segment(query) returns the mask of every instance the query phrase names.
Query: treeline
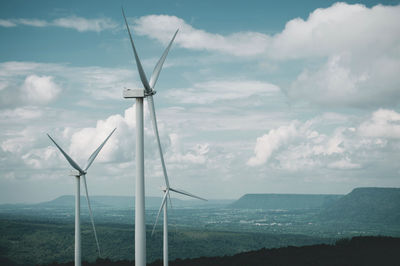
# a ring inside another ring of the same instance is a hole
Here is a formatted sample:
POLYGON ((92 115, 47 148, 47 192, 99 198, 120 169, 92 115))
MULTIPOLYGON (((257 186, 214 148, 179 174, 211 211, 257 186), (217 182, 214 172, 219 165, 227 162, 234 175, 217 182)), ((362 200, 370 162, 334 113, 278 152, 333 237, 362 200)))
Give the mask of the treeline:
MULTIPOLYGON (((25 265, 47 264, 52 262, 63 263, 73 260, 74 256, 74 224, 53 223, 25 221, 0 220, 0 265, 16 264, 25 265)), ((331 239, 292 234, 272 234, 241 232, 218 231, 202 229, 183 228, 179 226, 176 230, 172 227, 169 233, 170 259, 182 258, 209 257, 231 255, 264 247, 279 247, 291 245, 300 246, 324 243, 332 243, 331 239)), ((100 243, 102 258, 107 258, 113 261, 124 260, 128 261, 134 259, 134 231, 132 225, 116 224, 97 224, 96 227, 100 243)), ((90 224, 82 223, 82 259, 89 262, 96 261, 98 255, 92 229, 90 224)), ((157 230, 151 238, 151 226, 147 226, 147 261, 152 262, 162 257, 162 230, 157 230)))
MULTIPOLYGON (((192 259, 177 259, 170 262, 170 266, 240 266, 249 265, 253 266, 270 265, 289 265, 308 266, 312 265, 335 266, 371 266, 396 266, 400 264, 400 238, 384 237, 355 237, 351 239, 343 239, 338 241, 333 245, 328 245, 324 244, 300 247, 294 247, 292 246, 283 248, 265 249, 237 254, 232 256, 214 257, 204 257, 192 259)), ((108 259, 98 259, 97 261, 89 263, 84 261, 83 265, 90 266, 117 266, 134 265, 134 261, 123 260, 117 261, 112 261, 108 259)), ((72 266, 73 262, 67 263, 55 263, 49 264, 46 266, 72 266)), ((151 266, 162 266, 161 259, 146 265, 151 266)))

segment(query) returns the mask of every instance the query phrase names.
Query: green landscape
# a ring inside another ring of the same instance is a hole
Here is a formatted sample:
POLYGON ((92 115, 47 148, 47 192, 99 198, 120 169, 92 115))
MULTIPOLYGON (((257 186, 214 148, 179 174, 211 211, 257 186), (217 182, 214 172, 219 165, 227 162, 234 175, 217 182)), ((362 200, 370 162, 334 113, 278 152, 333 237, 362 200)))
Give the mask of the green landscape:
MULTIPOLYGON (((257 194, 247 194, 237 200, 222 200, 203 203, 173 199, 169 225, 170 261, 207 257, 231 256, 236 254, 258 250, 292 246, 333 245, 342 239, 363 236, 381 236, 400 237, 400 188, 358 188, 346 195, 257 194)), ((32 265, 56 263, 66 263, 73 261, 74 247, 74 221, 73 196, 63 196, 51 201, 38 204, 9 204, 0 206, 0 262, 4 265, 32 265)), ((134 261, 134 199, 130 197, 113 197, 93 196, 93 209, 101 250, 101 258, 99 258, 86 206, 82 205, 82 259, 92 263, 99 259, 114 261, 134 261)), ((148 198, 147 203, 148 209, 146 213, 147 231, 147 262, 155 263, 162 258, 162 226, 158 226, 154 235, 150 235, 157 211, 156 207, 162 198, 148 198)))

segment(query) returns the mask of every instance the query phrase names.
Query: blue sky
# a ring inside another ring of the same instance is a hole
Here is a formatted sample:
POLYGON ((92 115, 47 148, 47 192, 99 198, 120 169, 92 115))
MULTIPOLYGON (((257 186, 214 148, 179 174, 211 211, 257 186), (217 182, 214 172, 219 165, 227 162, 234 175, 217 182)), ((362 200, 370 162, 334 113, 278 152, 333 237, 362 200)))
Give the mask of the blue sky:
MULTIPOLYGON (((67 163, 52 145, 45 133, 50 133, 81 165, 112 129, 118 128, 88 173, 89 192, 98 195, 134 195, 134 174, 135 118, 133 102, 122 98, 122 88, 141 88, 120 8, 124 6, 145 71, 149 75, 176 28, 180 29, 157 84, 155 100, 160 133, 171 183, 176 186, 208 198, 236 198, 246 193, 346 193, 359 186, 399 186, 400 132, 400 10, 399 1, 336 2, 332 1, 245 1, 142 1, 1 1, 0 8, 0 113, 0 202, 37 202, 73 193, 73 183, 67 163)), ((146 195, 159 196, 163 178, 152 129, 146 109, 145 118, 146 195)))

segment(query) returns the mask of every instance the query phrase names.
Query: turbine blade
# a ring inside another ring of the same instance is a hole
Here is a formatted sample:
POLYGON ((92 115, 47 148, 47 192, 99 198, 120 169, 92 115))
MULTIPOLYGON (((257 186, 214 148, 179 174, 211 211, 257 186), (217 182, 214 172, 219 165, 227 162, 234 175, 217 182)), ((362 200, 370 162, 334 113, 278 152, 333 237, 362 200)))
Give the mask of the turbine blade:
POLYGON ((81 173, 84 173, 84 169, 83 171, 79 166, 65 151, 53 140, 49 134, 46 135, 50 138, 50 139, 56 146, 64 156, 68 162, 69 162, 72 167, 81 173))
POLYGON ((153 227, 153 229, 151 235, 152 236, 153 236, 155 229, 156 225, 157 225, 160 214, 163 208, 166 203, 167 196, 169 195, 169 191, 168 188, 164 194, 164 197, 163 197, 161 205, 157 215, 155 223, 153 227))
POLYGON ((170 188, 170 190, 175 192, 181 194, 191 197, 199 199, 204 201, 208 201, 205 199, 190 193, 183 190, 178 189, 170 188))
POLYGON ((154 96, 150 95, 148 96, 147 97, 148 105, 152 122, 154 133, 157 141, 159 153, 163 171, 164 176, 167 189, 169 188, 169 182, 166 168, 161 145, 158 131, 157 122, 154 105, 153 97, 154 96))
POLYGON ((151 92, 152 89, 151 88, 147 80, 145 73, 143 69, 139 58, 135 47, 133 39, 131 34, 130 29, 128 25, 124 11, 123 7, 122 9, 122 12, 125 22, 129 35, 131 44, 133 49, 136 62, 136 63, 140 77, 141 80, 144 87, 147 92, 151 92))
POLYGON ((84 183, 86 195, 86 197, 88 205, 90 217, 94 234, 98 251, 99 255, 100 258, 101 256, 101 254, 98 239, 94 222, 91 206, 89 198, 87 186, 86 179, 85 175, 82 175, 82 176, 84 183))
POLYGON ((150 86, 153 90, 157 81, 163 65, 166 58, 168 54, 172 44, 177 34, 179 29, 177 29, 171 40, 169 44, 163 53, 161 57, 157 63, 154 69, 151 77, 149 83, 150 86))
POLYGON ((90 167, 94 160, 97 156, 105 144, 114 132, 116 129, 115 127, 114 129, 102 143, 92 154, 89 158, 86 165, 85 170, 86 171, 87 171, 89 167, 90 167))

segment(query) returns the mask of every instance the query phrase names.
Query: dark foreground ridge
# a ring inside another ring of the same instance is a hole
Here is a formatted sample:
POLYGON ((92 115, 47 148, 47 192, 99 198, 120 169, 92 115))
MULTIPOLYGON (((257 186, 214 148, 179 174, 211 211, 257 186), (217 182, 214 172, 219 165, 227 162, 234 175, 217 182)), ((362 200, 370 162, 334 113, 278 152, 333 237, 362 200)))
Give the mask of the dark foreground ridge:
MULTIPOLYGON (((232 256, 216 257, 204 257, 192 259, 178 259, 170 262, 170 266, 202 266, 206 265, 215 266, 239 266, 284 265, 303 265, 344 266, 348 265, 354 266, 361 265, 366 266, 373 265, 380 266, 399 265, 400 259, 400 238, 384 237, 355 237, 351 239, 343 239, 338 241, 333 245, 327 245, 325 244, 299 247, 291 247, 268 249, 264 249, 237 254, 232 256)), ((83 265, 90 266, 117 266, 134 265, 134 262, 125 260, 121 261, 112 261, 108 259, 99 259, 95 262, 88 263, 84 261, 83 265)), ((48 266, 72 266, 73 262, 67 263, 58 263, 48 264, 48 266)), ((157 266, 162 265, 162 261, 158 260, 147 265, 151 266, 157 266)))

